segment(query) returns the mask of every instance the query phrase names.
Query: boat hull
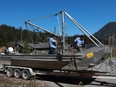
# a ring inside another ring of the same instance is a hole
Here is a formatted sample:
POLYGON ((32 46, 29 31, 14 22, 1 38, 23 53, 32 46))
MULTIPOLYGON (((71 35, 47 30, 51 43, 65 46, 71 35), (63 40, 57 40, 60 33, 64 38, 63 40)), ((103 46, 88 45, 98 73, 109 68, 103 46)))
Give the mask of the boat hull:
POLYGON ((89 68, 93 67, 97 65, 106 59, 107 59, 107 58, 109 54, 109 47, 107 46, 101 46, 99 47, 94 47, 85 51, 75 54, 63 55, 58 54, 54 55, 4 55, 0 56, 0 67, 3 67, 5 65, 16 66, 23 67, 27 67, 36 69, 51 70, 63 70, 74 71, 85 70, 89 68))

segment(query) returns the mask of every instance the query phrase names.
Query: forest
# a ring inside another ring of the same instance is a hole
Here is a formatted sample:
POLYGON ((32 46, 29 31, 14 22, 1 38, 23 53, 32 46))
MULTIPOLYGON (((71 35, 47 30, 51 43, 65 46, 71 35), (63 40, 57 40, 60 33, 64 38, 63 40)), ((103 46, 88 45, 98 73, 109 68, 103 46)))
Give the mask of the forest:
MULTIPOLYGON (((50 38, 51 34, 47 32, 39 32, 31 31, 27 29, 23 29, 20 27, 21 28, 17 28, 10 26, 9 26, 5 24, 3 25, 4 24, 0 25, 0 46, 3 46, 1 45, 6 46, 12 46, 14 44, 18 43, 22 43, 26 41, 26 42, 31 43, 46 42, 50 41, 49 40, 49 36, 50 38)), ((77 35, 71 36, 67 36, 66 39, 66 43, 68 44, 72 44, 73 46, 74 42, 74 39, 79 36, 78 33, 77 35)), ((91 41, 84 35, 85 42, 88 44, 89 43, 91 43, 91 41)), ((61 39, 61 37, 58 37, 58 41, 62 40, 61 39)))

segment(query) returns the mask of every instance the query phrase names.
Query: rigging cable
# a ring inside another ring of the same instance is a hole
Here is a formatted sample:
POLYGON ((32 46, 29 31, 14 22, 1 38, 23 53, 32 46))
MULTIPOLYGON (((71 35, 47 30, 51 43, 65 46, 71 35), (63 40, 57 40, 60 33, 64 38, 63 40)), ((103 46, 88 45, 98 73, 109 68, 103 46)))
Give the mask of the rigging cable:
POLYGON ((56 16, 61 13, 58 13, 56 14, 51 15, 43 16, 36 18, 32 19, 32 21, 42 19, 52 17, 56 16))
POLYGON ((60 35, 60 27, 59 18, 57 14, 57 18, 58 26, 58 35, 60 35))
POLYGON ((26 29, 27 30, 26 33, 27 33, 27 41, 30 41, 30 38, 31 38, 31 40, 33 42, 33 40, 30 33, 30 31, 28 31, 28 27, 26 23, 26 29), (28 35, 29 32, 29 35, 28 35), (29 37, 30 36, 30 37, 29 37))
MULTIPOLYGON (((41 37, 39 33, 37 35, 43 43, 44 42, 45 42, 41 37)), ((39 32, 38 28, 37 30, 36 28, 35 30, 39 32)))
MULTIPOLYGON (((31 32, 28 34, 30 34, 30 38, 32 42, 33 44, 34 42, 34 41, 32 37, 31 32)), ((32 27, 31 25, 32 31, 34 29, 33 25, 32 27)))

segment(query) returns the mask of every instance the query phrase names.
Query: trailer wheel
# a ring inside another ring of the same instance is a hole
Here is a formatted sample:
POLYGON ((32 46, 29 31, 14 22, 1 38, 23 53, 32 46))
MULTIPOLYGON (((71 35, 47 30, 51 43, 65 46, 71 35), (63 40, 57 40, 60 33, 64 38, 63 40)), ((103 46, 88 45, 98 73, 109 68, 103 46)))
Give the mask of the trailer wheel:
POLYGON ((8 68, 6 72, 6 73, 8 77, 12 77, 13 75, 13 69, 12 68, 8 68))
POLYGON ((16 78, 20 78, 21 77, 21 73, 20 69, 15 69, 14 72, 14 77, 16 78))
POLYGON ((24 69, 22 72, 22 78, 25 80, 31 79, 29 78, 31 77, 30 74, 29 70, 24 69))

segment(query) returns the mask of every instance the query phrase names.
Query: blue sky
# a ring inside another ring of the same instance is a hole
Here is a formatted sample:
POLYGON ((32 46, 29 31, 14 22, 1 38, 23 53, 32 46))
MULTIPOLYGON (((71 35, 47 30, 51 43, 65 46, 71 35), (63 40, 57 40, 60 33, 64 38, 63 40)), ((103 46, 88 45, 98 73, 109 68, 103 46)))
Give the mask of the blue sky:
MULTIPOLYGON (((2 24, 6 24, 10 26, 15 26, 13 27, 19 28, 20 27, 25 28, 25 21, 27 20, 31 20, 35 18, 38 18, 42 16, 52 15, 53 14, 58 13, 62 10, 66 11, 69 14, 74 18, 75 18, 77 22, 78 22, 88 30, 89 32, 94 33, 98 31, 100 29, 106 24, 110 22, 116 22, 116 0, 0 0, 0 25, 2 24)), ((56 17, 52 18, 49 18, 37 20, 32 22, 48 30, 53 31, 53 30, 55 26, 57 30, 58 28, 58 21, 56 17)), ((65 26, 66 26, 67 35, 80 34, 81 32, 76 29, 75 25, 72 25, 74 24, 70 22, 68 18, 66 18, 65 26)), ((59 15, 59 22, 61 22, 60 17, 59 15)), ((61 24, 60 27, 61 29, 61 24)))

